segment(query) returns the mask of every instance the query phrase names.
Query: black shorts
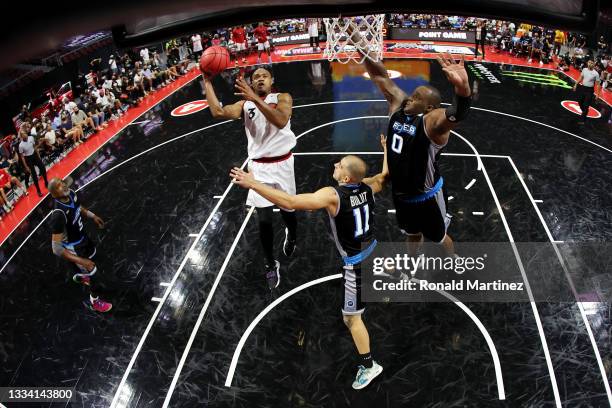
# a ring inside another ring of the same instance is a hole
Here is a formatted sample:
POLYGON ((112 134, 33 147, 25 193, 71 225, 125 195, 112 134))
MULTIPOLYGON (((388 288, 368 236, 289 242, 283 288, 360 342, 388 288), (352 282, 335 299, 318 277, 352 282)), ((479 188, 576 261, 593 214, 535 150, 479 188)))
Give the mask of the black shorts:
POLYGON ((421 234, 429 240, 439 243, 444 239, 451 218, 446 214, 446 204, 444 195, 442 189, 431 198, 423 202, 409 203, 403 201, 398 197, 394 197, 394 203, 396 211, 396 218, 399 226, 403 233, 407 235, 412 235, 421 234))
POLYGON ((343 300, 342 311, 343 315, 359 315, 363 313, 366 308, 361 299, 361 264, 355 265, 345 265, 342 270, 343 300))
MULTIPOLYGON (((96 247, 93 241, 91 241, 88 236, 84 236, 83 240, 77 244, 72 245, 68 245, 64 244, 64 248, 68 251, 77 256, 84 258, 93 259, 96 254, 96 247)), ((88 273, 82 266, 72 263, 76 271, 77 269, 79 273, 88 273)))

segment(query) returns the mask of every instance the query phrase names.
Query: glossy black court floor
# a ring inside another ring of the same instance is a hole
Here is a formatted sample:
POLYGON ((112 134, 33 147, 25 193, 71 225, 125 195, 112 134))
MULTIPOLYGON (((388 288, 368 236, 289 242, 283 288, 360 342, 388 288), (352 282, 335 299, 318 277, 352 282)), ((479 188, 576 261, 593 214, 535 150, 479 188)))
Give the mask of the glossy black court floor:
MULTIPOLYGON (((356 370, 355 351, 340 314, 340 280, 331 278, 284 297, 290 290, 340 272, 339 258, 330 237, 326 213, 299 213, 299 247, 291 260, 279 254, 283 236, 279 216, 276 240, 283 273, 279 292, 270 295, 263 276, 255 215, 244 206, 246 191, 229 186, 228 169, 245 163, 246 143, 242 122, 215 123, 207 109, 191 116, 172 117, 172 108, 203 96, 197 79, 159 104, 128 127, 71 176, 83 203, 107 221, 107 229, 98 232, 88 223, 89 234, 96 239, 107 296, 115 305, 109 315, 96 315, 81 306, 86 294, 70 280, 69 269, 51 254, 49 227, 39 224, 50 210, 50 201, 39 206, 0 250, 0 384, 4 386, 73 386, 77 394, 72 403, 22 404, 18 407, 109 407, 114 399, 115 407, 494 407, 608 407, 611 403, 605 385, 612 373, 610 268, 588 271, 581 310, 576 302, 467 304, 491 337, 499 357, 505 397, 503 402, 490 350, 481 331, 463 309, 451 303, 370 304, 365 315, 375 357, 384 367, 384 373, 367 389, 357 392, 349 387, 356 370), (225 386, 237 345, 243 344, 230 386, 225 386), (259 315, 260 319, 241 344, 244 333, 259 315), (275 299, 278 305, 261 314, 275 299)), ((556 245, 571 271, 587 270, 591 260, 570 252, 568 242, 608 242, 612 236, 612 140, 608 130, 609 106, 595 106, 603 115, 582 128, 575 124, 578 117, 560 106, 561 100, 576 99, 569 89, 542 78, 548 71, 484 64, 501 83, 480 78, 475 108, 451 140, 441 161, 453 221, 448 233, 460 242, 541 242, 556 245), (516 80, 511 71, 527 72, 537 83, 516 80), (479 172, 477 154, 484 166, 479 172)), ((291 127, 299 138, 294 157, 298 192, 307 192, 331 183, 332 164, 346 152, 360 152, 375 172, 380 168, 378 134, 386 128, 387 105, 372 83, 363 78, 361 68, 318 61, 273 65, 278 89, 292 94, 295 106, 291 127)), ((388 67, 403 74, 400 84, 407 91, 427 81, 438 87, 447 102, 452 93, 437 64, 418 60, 387 61, 388 67)), ((400 240, 387 190, 378 202, 376 231, 379 241, 400 240)), ((233 99, 230 74, 216 79, 217 92, 226 103, 233 99)), ((568 280, 558 279, 559 290, 570 290, 568 280)), ((527 274, 534 286, 540 277, 527 274)))

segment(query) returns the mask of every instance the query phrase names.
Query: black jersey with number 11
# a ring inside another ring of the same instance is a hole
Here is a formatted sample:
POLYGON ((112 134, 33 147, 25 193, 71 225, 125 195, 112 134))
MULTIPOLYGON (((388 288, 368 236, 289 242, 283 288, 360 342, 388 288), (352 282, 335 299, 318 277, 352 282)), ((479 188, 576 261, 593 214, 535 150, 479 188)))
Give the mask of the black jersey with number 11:
POLYGON ((345 184, 334 187, 339 198, 339 204, 336 216, 330 215, 330 221, 332 233, 338 249, 342 257, 350 257, 361 252, 363 244, 369 243, 373 238, 372 228, 373 226, 373 211, 375 202, 371 188, 365 183, 357 184, 345 184))

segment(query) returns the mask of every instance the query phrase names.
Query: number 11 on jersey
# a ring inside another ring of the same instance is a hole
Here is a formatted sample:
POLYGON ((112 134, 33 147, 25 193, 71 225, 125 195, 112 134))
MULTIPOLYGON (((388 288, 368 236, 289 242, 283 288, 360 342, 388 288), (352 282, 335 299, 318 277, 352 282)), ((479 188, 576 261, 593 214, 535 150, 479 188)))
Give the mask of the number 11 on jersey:
POLYGON ((363 235, 364 233, 368 232, 369 228, 369 208, 368 204, 361 207, 355 208, 354 207, 353 211, 355 222, 355 230, 354 237, 356 238, 363 235), (362 211, 364 220, 362 221, 362 211))

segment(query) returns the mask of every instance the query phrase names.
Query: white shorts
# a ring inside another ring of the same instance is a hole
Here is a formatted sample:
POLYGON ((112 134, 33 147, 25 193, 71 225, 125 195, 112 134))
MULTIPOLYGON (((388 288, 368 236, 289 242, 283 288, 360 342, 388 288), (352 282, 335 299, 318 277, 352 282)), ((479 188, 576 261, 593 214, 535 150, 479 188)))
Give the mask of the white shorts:
POLYGON ((238 52, 246 50, 246 46, 244 42, 242 43, 235 43, 236 51, 238 52))
POLYGON ((258 41, 257 48, 259 51, 268 50, 270 47, 269 41, 267 41, 263 43, 259 43, 258 41))
MULTIPOLYGON (((296 195, 296 189, 294 167, 294 157, 290 156, 289 158, 281 162, 269 163, 259 163, 251 160, 248 165, 249 172, 251 172, 256 180, 262 183, 285 192, 291 195, 296 195)), ((252 190, 249 190, 246 203, 257 208, 263 208, 275 205, 252 190)))

